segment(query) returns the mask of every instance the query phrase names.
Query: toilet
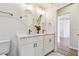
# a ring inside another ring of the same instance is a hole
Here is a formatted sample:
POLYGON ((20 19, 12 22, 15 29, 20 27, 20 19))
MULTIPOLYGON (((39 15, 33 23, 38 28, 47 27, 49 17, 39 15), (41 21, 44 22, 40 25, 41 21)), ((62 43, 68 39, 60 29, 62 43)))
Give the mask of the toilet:
POLYGON ((10 40, 0 40, 0 56, 8 56, 6 55, 9 51, 10 47, 10 40))

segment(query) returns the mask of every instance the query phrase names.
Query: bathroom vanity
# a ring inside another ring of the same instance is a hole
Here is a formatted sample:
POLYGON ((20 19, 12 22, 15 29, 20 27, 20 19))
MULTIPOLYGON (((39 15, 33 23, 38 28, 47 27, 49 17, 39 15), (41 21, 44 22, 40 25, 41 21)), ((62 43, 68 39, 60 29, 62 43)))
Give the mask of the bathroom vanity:
POLYGON ((54 50, 54 42, 55 44, 54 40, 55 42, 54 38, 54 34, 36 34, 34 35, 17 35, 18 39, 18 55, 21 56, 42 56, 47 54, 53 50, 54 50))

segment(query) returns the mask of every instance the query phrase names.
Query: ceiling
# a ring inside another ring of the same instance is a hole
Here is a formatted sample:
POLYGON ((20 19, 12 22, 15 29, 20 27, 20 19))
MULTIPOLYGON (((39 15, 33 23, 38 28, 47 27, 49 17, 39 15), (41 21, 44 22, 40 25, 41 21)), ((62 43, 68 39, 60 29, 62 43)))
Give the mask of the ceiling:
POLYGON ((40 7, 40 8, 45 10, 46 9, 52 8, 57 9, 58 9, 70 3, 28 3, 26 4, 31 4, 35 6, 40 7))
POLYGON ((48 8, 52 6, 52 4, 48 3, 37 3, 39 4, 35 4, 38 6, 43 9, 44 9, 48 8))

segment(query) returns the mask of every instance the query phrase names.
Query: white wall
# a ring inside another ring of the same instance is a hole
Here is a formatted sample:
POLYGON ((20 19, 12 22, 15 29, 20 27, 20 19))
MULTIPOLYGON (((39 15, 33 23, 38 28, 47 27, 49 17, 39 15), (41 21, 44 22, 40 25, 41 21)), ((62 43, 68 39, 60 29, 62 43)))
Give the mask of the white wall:
POLYGON ((17 55, 17 54, 16 51, 17 53, 16 47, 17 49, 17 45, 16 41, 17 43, 16 34, 18 32, 26 31, 27 33, 27 27, 24 26, 26 25, 24 25, 20 22, 19 15, 18 13, 17 15, 17 11, 19 11, 18 6, 20 4, 12 4, 6 3, 4 4, 0 4, 0 10, 2 11, 9 12, 14 14, 14 16, 11 16, 7 14, 6 15, 1 13, 0 14, 0 40, 5 39, 10 39, 11 41, 11 46, 10 50, 9 55, 17 55))
POLYGON ((47 10, 46 11, 46 24, 47 28, 45 29, 47 29, 47 33, 55 33, 55 24, 56 16, 56 12, 54 11, 57 11, 53 8, 52 7, 54 6, 49 6, 47 10))

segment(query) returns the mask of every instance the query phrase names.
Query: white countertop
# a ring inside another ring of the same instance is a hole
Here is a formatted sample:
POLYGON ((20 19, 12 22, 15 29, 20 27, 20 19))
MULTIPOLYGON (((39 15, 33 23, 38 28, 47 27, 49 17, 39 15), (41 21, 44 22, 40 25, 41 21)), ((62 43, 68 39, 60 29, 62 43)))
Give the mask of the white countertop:
POLYGON ((20 38, 31 37, 41 36, 46 35, 54 35, 54 33, 51 33, 47 34, 35 34, 27 35, 21 34, 17 34, 17 37, 20 38))

